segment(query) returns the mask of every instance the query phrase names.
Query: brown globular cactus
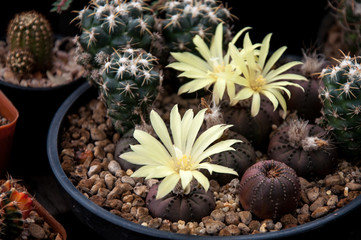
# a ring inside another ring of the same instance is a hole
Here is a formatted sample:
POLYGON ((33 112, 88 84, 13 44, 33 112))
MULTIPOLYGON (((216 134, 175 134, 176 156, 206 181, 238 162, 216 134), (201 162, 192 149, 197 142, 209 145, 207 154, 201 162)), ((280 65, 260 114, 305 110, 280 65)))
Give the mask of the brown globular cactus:
POLYGON ((263 97, 261 97, 261 101, 260 110, 258 115, 253 118, 251 114, 250 101, 245 99, 234 106, 228 106, 223 108, 223 116, 226 124, 231 124, 234 126, 230 129, 241 134, 251 142, 253 146, 256 150, 262 150, 267 149, 268 144, 269 140, 269 135, 272 131, 272 125, 277 125, 277 126, 281 123, 281 119, 280 115, 278 111, 274 111, 274 108, 271 102, 263 97))
POLYGON ((322 177, 330 173, 334 168, 337 161, 336 157, 337 153, 336 150, 328 136, 327 132, 319 126, 300 120, 293 120, 286 124, 285 124, 278 128, 271 138, 268 150, 268 157, 278 161, 283 162, 295 170, 298 175, 305 178, 309 178, 322 177))
POLYGON ((299 178, 294 170, 283 163, 272 160, 264 160, 252 165, 244 174, 240 183, 240 203, 244 209, 250 211, 259 218, 264 219, 276 219, 285 214, 293 212, 296 208, 300 199, 301 190, 299 178))
POLYGON ((7 64, 12 72, 16 75, 20 77, 25 77, 33 71, 35 62, 33 54, 29 51, 25 49, 16 49, 10 52, 7 57, 7 64))
MULTIPOLYGON (((226 134, 226 138, 233 139, 241 140, 242 142, 237 143, 232 146, 236 151, 228 151, 216 154, 217 155, 212 156, 210 162, 213 164, 215 164, 228 167, 234 170, 238 173, 238 176, 242 176, 247 169, 256 162, 256 154, 251 144, 245 137, 240 134, 230 130, 228 130, 226 134)), ((230 182, 235 176, 231 174, 225 174, 213 173, 208 178, 216 179, 219 184, 224 185, 230 182)))
POLYGON ((154 184, 150 189, 147 195, 146 200, 146 205, 150 212, 153 217, 158 217, 169 220, 173 222, 177 222, 178 220, 182 220, 186 222, 193 221, 200 222, 202 218, 210 214, 214 210, 215 206, 215 201, 212 193, 209 189, 207 192, 202 188, 198 186, 193 186, 189 193, 187 195, 181 191, 176 192, 177 188, 162 198, 156 199, 159 184, 154 184))

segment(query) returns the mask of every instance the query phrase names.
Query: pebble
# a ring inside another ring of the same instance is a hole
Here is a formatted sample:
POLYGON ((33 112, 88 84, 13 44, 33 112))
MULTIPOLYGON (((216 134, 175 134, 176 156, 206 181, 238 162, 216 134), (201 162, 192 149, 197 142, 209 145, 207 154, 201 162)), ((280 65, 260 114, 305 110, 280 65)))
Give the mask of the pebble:
POLYGON ((116 174, 117 171, 121 170, 120 164, 116 161, 115 160, 111 160, 108 165, 108 169, 113 175, 117 175, 116 174))
POLYGON ((97 174, 101 172, 101 166, 99 165, 94 165, 90 167, 87 174, 89 177, 94 176, 92 175, 97 174))
POLYGON ((314 187, 308 191, 307 192, 307 196, 310 202, 314 202, 319 196, 320 192, 320 189, 318 187, 314 187))
POLYGON ((241 222, 247 225, 252 221, 252 215, 250 211, 243 211, 239 212, 239 215, 241 222))
POLYGON ((98 141, 106 139, 107 136, 105 132, 102 130, 98 128, 91 128, 90 131, 91 138, 95 141, 98 141))
POLYGON ((342 179, 340 175, 332 175, 325 178, 325 187, 329 187, 331 186, 338 185, 342 184, 342 179))
POLYGON ((208 234, 212 234, 212 235, 217 233, 226 226, 223 222, 215 220, 211 220, 213 219, 206 221, 205 224, 206 231, 208 234))
POLYGON ((358 191, 361 190, 361 184, 352 182, 348 182, 350 183, 346 183, 346 188, 347 186, 348 190, 354 191, 358 191))
POLYGON ((214 220, 224 222, 226 214, 220 209, 216 209, 212 211, 210 215, 214 220))
POLYGON ((30 223, 32 224, 29 224, 28 229, 31 235, 32 236, 37 239, 44 239, 46 236, 46 234, 44 230, 40 225, 34 223, 30 223))
POLYGON ((317 218, 321 217, 325 215, 329 212, 330 207, 328 206, 322 206, 324 207, 319 207, 312 212, 311 217, 313 218, 317 218))

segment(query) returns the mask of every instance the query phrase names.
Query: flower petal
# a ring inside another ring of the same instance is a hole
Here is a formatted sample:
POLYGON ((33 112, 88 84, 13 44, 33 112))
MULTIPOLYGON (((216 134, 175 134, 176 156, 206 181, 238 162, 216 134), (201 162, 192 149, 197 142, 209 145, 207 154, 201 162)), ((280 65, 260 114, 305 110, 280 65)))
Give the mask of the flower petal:
POLYGON ((178 95, 182 94, 187 92, 190 93, 197 91, 203 88, 209 87, 215 81, 212 79, 198 79, 194 80, 182 85, 179 89, 178 91, 178 95))
POLYGON ((234 98, 234 99, 238 101, 247 99, 251 97, 255 93, 251 88, 245 87, 243 88, 238 92, 234 98))
POLYGON ((198 157, 197 162, 198 163, 199 163, 206 158, 218 153, 228 151, 234 151, 234 148, 230 147, 232 145, 239 142, 243 142, 241 140, 229 139, 228 140, 224 140, 213 145, 206 150, 198 157))
POLYGON ((164 178, 161 182, 158 187, 158 191, 156 197, 156 199, 159 199, 165 196, 173 190, 177 184, 179 182, 180 178, 179 174, 175 173, 164 178))
POLYGON ((171 139, 169 135, 168 130, 164 122, 157 112, 156 113, 153 109, 150 113, 150 118, 151 124, 155 132, 158 136, 169 152, 174 158, 175 154, 175 153, 173 145, 171 139))
MULTIPOLYGON (((265 78, 271 79, 276 76, 284 72, 297 65, 303 64, 302 62, 298 61, 292 61, 294 62, 290 62, 283 65, 274 70, 272 70, 268 73, 265 76, 265 78)), ((302 75, 298 75, 296 76, 300 76, 302 75)), ((296 74, 291 74, 294 75, 296 74)))
POLYGON ((192 125, 192 131, 189 131, 189 133, 187 139, 185 153, 186 155, 190 155, 194 142, 201 127, 203 123, 204 119, 205 113, 207 109, 201 109, 194 118, 191 125, 192 125))
POLYGON ((270 37, 271 39, 272 34, 269 34, 263 39, 262 44, 260 51, 258 63, 261 68, 263 69, 266 59, 268 55, 270 42, 270 37))
POLYGON ((192 126, 193 118, 194 114, 192 109, 190 109, 186 111, 182 119, 181 125, 182 133, 181 143, 182 143, 181 149, 185 154, 186 150, 186 146, 189 133, 191 130, 194 131, 194 126, 192 126))
POLYGON ((209 63, 211 63, 210 58, 211 60, 212 56, 209 49, 207 45, 204 41, 200 36, 196 35, 193 39, 193 42, 196 47, 197 50, 205 60, 209 63))
POLYGON ((145 165, 147 166, 143 166, 134 172, 131 176, 132 177, 145 177, 146 179, 157 178, 163 178, 175 173, 176 172, 172 169, 168 167, 163 166, 159 166, 145 165))
POLYGON ((182 149, 181 139, 182 139, 181 119, 181 117, 178 110, 178 105, 176 104, 172 109, 170 113, 170 127, 172 134, 174 145, 176 147, 179 149, 182 149))
POLYGON ((171 55, 178 61, 182 63, 187 64, 191 66, 195 66, 196 64, 197 68, 198 68, 203 71, 211 70, 209 65, 208 65, 206 61, 205 61, 201 58, 195 55, 188 52, 181 52, 183 53, 175 52, 171 52, 171 55))
POLYGON ((165 148, 159 141, 148 133, 144 131, 136 129, 135 131, 134 129, 133 137, 142 145, 152 146, 153 150, 159 154, 159 158, 168 159, 166 158, 171 158, 168 151, 165 148))
POLYGON ((210 50, 212 57, 215 57, 219 59, 219 61, 222 61, 223 59, 223 25, 221 22, 217 27, 215 33, 211 42, 210 50))
POLYGON ((260 103, 261 101, 260 96, 258 92, 254 92, 252 100, 251 110, 251 114, 254 118, 259 112, 260 108, 260 103))
POLYGON ((198 165, 199 170, 200 169, 207 169, 211 175, 214 172, 222 173, 233 174, 238 176, 238 173, 232 169, 224 166, 208 163, 202 163, 198 165))
POLYGON ((208 178, 204 176, 201 172, 195 170, 191 172, 193 176, 198 182, 205 190, 207 192, 209 188, 210 184, 208 178))
POLYGON ((264 76, 268 75, 267 74, 273 66, 279 59, 285 51, 288 48, 284 46, 283 46, 273 53, 269 60, 267 62, 264 68, 263 67, 262 75, 264 76))
POLYGON ((180 170, 179 173, 181 181, 182 188, 185 189, 186 189, 186 188, 190 183, 193 178, 193 176, 192 171, 186 170, 188 171, 180 170))

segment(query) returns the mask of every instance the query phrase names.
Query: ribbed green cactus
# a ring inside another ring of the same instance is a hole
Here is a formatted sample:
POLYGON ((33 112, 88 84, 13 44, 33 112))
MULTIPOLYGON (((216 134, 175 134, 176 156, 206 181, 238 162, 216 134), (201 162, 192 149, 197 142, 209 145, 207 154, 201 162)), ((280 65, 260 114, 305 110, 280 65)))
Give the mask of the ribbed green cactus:
POLYGON ((52 59, 53 40, 53 36, 50 24, 48 20, 41 14, 34 11, 29 11, 17 14, 11 21, 8 26, 7 31, 7 43, 9 44, 10 52, 18 49, 22 49, 27 50, 33 54, 34 60, 34 66, 33 70, 43 71, 51 67, 52 59))
POLYGON ((337 144, 348 156, 358 158, 361 156, 361 76, 361 65, 358 63, 356 58, 346 56, 338 62, 340 64, 331 68, 327 68, 322 71, 321 76, 324 86, 320 91, 320 95, 323 105, 322 111, 325 125, 333 134, 337 144))
POLYGON ((114 127, 118 132, 123 133, 138 124, 143 120, 146 121, 148 114, 148 108, 156 98, 161 80, 159 72, 155 70, 153 64, 156 59, 150 54, 141 49, 136 50, 129 48, 121 51, 117 51, 111 55, 110 60, 105 63, 103 67, 102 82, 100 85, 101 92, 108 109, 108 114, 112 120, 114 127))
POLYGON ((25 76, 33 71, 35 62, 33 54, 28 50, 19 48, 21 49, 16 49, 10 52, 7 57, 7 64, 10 68, 13 73, 20 77, 21 77, 25 76))
MULTIPOLYGON (((221 4, 220 1, 214 0, 168 0, 163 4, 159 4, 159 11, 165 15, 161 17, 162 33, 167 46, 171 52, 187 51, 192 52, 195 48, 192 39, 197 35, 203 38, 208 45, 215 32, 217 25, 222 22, 224 23, 225 42, 230 39, 231 35, 230 27, 227 23, 232 17, 230 11, 221 4)), ((160 2, 165 0, 157 0, 160 2)))
POLYGON ((104 58, 104 55, 112 55, 113 49, 126 48, 141 48, 149 52, 152 36, 153 27, 155 22, 151 11, 142 0, 135 0, 131 1, 121 0, 100 0, 98 1, 91 1, 84 9, 80 11, 76 19, 80 20, 79 24, 83 32, 78 39, 82 49, 83 53, 90 54, 90 66, 98 68, 104 58))

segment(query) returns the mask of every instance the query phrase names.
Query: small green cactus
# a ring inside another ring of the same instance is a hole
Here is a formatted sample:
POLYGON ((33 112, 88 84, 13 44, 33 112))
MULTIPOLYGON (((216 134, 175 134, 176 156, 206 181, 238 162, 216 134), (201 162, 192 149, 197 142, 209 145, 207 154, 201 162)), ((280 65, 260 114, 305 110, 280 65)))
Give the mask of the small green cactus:
POLYGON ((22 49, 30 51, 34 57, 34 71, 44 71, 51 67, 52 59, 53 40, 53 36, 50 24, 48 20, 41 14, 34 11, 30 11, 17 14, 11 21, 8 26, 7 31, 7 43, 9 44, 10 52, 14 51, 16 49, 22 49))
POLYGON ((13 73, 18 76, 21 77, 25 76, 32 72, 34 68, 35 62, 33 54, 28 50, 19 48, 21 49, 16 49, 10 52, 7 57, 7 64, 10 68, 13 73))
POLYGON ((329 68, 323 69, 321 76, 324 86, 320 91, 320 95, 323 105, 322 113, 323 115, 323 123, 333 134, 337 144, 343 152, 352 158, 360 158, 361 154, 361 96, 361 66, 357 61, 357 57, 353 58, 346 56, 339 61, 339 65, 329 68))
MULTIPOLYGON (((91 68, 99 68, 105 55, 111 55, 115 49, 126 48, 141 48, 149 52, 152 37, 153 27, 155 22, 151 11, 142 0, 135 0, 131 1, 121 0, 102 0, 98 1, 92 1, 82 10, 78 14, 77 18, 79 22, 82 32, 78 39, 82 50, 83 55, 90 55, 89 62, 91 68)), ((79 62, 85 65, 81 58, 79 62)))
POLYGON ((123 133, 132 128, 137 124, 142 123, 142 120, 146 121, 148 114, 148 108, 156 98, 161 80, 161 75, 154 68, 155 58, 150 54, 141 49, 136 50, 130 48, 114 52, 108 61, 104 63, 102 76, 100 86, 101 92, 108 109, 108 114, 112 120, 115 128, 118 132, 123 133))
POLYGON ((197 34, 209 44, 219 23, 224 23, 223 28, 225 35, 225 40, 230 40, 231 36, 231 28, 227 22, 234 17, 232 16, 229 10, 222 5, 220 1, 214 0, 168 0, 163 4, 158 4, 159 12, 164 15, 161 19, 162 32, 166 45, 171 52, 187 51, 191 52, 195 52, 195 47, 192 40, 197 34))

